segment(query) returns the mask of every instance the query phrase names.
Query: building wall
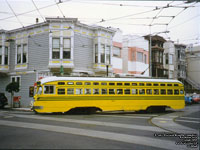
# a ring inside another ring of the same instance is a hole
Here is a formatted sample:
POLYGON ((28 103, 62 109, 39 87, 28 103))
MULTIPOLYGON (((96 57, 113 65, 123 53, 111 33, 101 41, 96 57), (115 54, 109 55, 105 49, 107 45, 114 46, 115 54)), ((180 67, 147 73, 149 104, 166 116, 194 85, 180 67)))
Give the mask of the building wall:
POLYGON ((148 45, 148 41, 144 39, 144 37, 137 36, 133 35, 126 35, 125 37, 124 35, 124 40, 123 45, 124 43, 123 50, 124 55, 123 60, 123 67, 125 67, 124 71, 127 71, 123 73, 125 73, 137 75, 140 75, 141 73, 146 76, 149 76, 149 56, 148 45), (143 60, 139 60, 138 55, 138 53, 141 53, 143 58, 141 59, 143 60), (146 55, 146 60, 145 58, 146 55))
POLYGON ((192 51, 187 51, 186 54, 187 71, 187 77, 188 77, 196 83, 198 83, 200 86, 200 66, 199 68, 200 64, 200 46, 195 46, 197 47, 193 47, 192 51))
POLYGON ((74 39, 74 70, 79 70, 92 71, 93 69, 93 38, 85 37, 87 36, 82 36, 78 34, 75 34, 74 39))
POLYGON ((112 55, 112 63, 113 73, 116 74, 122 74, 123 72, 123 58, 122 60, 123 54, 123 50, 122 52, 123 48, 122 50, 123 44, 122 42, 123 38, 122 31, 118 29, 117 28, 114 36, 113 39, 113 50, 112 48, 113 52, 111 53, 114 53, 115 47, 119 49, 120 49, 120 54, 117 56, 113 54, 112 55))
POLYGON ((186 78, 186 53, 185 55, 186 51, 186 45, 180 44, 175 44, 175 48, 176 60, 176 65, 175 69, 176 73, 178 79, 185 80, 186 78))
POLYGON ((49 35, 48 33, 44 33, 42 34, 33 36, 28 39, 28 66, 27 70, 30 71, 39 71, 46 70, 48 69, 49 59, 49 35))
POLYGON ((164 43, 164 47, 163 62, 164 67, 167 71, 167 74, 169 79, 174 79, 178 78, 176 76, 176 65, 177 61, 175 53, 175 47, 173 42, 171 41, 167 41, 164 43))

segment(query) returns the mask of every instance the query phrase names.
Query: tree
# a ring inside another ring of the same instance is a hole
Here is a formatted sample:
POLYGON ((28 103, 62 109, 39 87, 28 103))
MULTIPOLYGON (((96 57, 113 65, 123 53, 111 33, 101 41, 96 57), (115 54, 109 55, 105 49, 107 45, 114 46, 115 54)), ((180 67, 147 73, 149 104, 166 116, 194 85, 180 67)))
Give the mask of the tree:
POLYGON ((19 83, 15 82, 13 82, 9 83, 6 87, 6 91, 10 93, 11 93, 11 107, 13 107, 13 100, 14 92, 19 92, 19 83))

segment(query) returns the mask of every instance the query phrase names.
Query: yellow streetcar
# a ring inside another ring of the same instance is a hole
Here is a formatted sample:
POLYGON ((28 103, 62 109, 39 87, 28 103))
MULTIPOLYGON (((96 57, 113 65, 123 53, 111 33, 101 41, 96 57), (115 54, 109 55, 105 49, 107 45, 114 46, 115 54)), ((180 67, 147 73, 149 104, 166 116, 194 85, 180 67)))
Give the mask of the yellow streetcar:
POLYGON ((129 78, 117 78, 83 77, 48 77, 44 78, 37 82, 37 91, 34 97, 33 110, 38 113, 66 112, 70 110, 81 109, 91 111, 116 111, 121 110, 126 111, 130 111, 149 110, 154 109, 162 111, 167 107, 174 109, 183 109, 185 105, 184 96, 184 87, 182 83, 177 80, 159 79, 151 79, 129 78))

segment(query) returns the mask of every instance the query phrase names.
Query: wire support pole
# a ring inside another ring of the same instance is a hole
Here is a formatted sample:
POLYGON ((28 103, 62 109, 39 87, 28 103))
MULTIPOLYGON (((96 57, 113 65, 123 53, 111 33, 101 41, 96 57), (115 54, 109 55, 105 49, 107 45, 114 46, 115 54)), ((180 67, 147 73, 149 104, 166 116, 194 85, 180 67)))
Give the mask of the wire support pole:
POLYGON ((152 43, 151 30, 151 26, 149 26, 150 31, 149 40, 149 74, 152 79, 152 63, 151 65, 152 61, 151 59, 152 51, 152 43))

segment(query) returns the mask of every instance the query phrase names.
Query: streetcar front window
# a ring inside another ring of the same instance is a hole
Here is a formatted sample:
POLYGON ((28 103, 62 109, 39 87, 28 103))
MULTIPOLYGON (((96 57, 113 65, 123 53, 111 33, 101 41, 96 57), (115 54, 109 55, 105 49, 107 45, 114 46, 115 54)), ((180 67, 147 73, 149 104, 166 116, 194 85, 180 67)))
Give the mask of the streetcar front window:
POLYGON ((39 87, 37 93, 39 95, 43 94, 42 93, 42 87, 39 87))

